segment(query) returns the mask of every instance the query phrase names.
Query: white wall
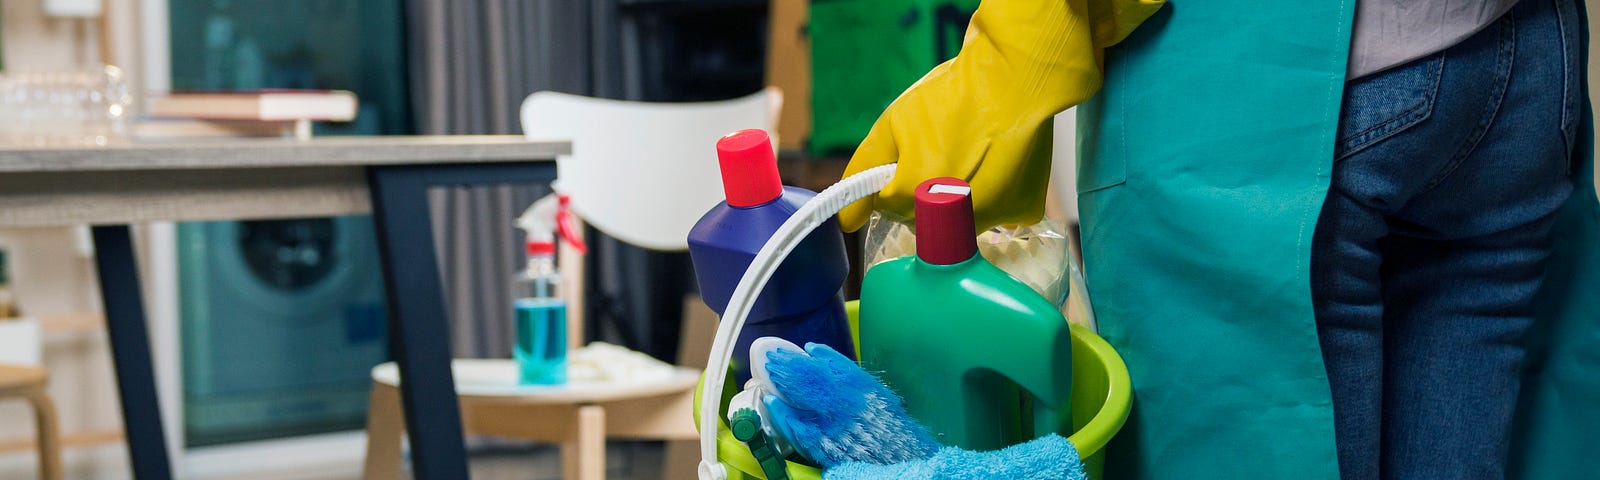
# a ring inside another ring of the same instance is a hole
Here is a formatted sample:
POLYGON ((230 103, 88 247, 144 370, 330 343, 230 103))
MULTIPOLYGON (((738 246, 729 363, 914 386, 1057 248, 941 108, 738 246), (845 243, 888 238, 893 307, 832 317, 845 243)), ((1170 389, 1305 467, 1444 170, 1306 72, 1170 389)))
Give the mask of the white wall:
POLYGON ((7 71, 45 71, 73 69, 92 65, 99 60, 97 27, 94 20, 49 18, 44 16, 40 0, 3 0, 0 4, 3 9, 4 59, 7 71))
MULTIPOLYGON (((87 230, 82 228, 0 229, 0 243, 11 251, 12 283, 25 314, 57 320, 43 332, 43 363, 51 372, 50 391, 57 404, 61 425, 67 441, 120 432, 121 423, 118 398, 105 331, 94 319, 101 307, 87 230)), ((99 19, 45 18, 40 0, 0 0, 5 71, 67 71, 91 69, 102 63, 99 19)), ((69 448, 65 453, 66 479, 128 479, 125 444, 101 442, 96 446, 69 448)), ((137 20, 134 14, 139 0, 109 0, 112 63, 127 69, 134 91, 141 91, 138 75, 137 20)), ((21 402, 0 402, 0 443, 32 437, 32 416, 21 402)), ((32 452, 0 453, 0 478, 34 478, 37 467, 32 452)))
MULTIPOLYGON (((20 304, 27 316, 48 318, 43 335, 43 363, 51 373, 50 391, 56 402, 62 430, 68 440, 119 432, 121 424, 114 378, 104 329, 97 321, 99 299, 93 264, 80 229, 54 228, 44 229, 0 230, 0 243, 11 252, 12 283, 20 304)), ((97 446, 70 449, 64 458, 70 478, 122 478, 126 463, 123 443, 114 441, 97 446)), ((24 404, 15 401, 0 403, 0 442, 32 437, 31 414, 24 404)), ((30 478, 36 467, 31 452, 0 453, 0 478, 30 478)))

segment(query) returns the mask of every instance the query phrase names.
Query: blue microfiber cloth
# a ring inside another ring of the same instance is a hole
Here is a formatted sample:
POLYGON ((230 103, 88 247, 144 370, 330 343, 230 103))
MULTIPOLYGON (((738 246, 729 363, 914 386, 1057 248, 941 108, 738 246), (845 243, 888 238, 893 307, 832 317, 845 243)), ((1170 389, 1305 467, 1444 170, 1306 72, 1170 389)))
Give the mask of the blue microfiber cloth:
POLYGON ((861 462, 845 463, 824 471, 825 480, 887 479, 918 480, 1011 480, 1018 479, 1041 480, 1088 480, 1074 446, 1064 438, 1053 433, 1033 440, 996 451, 974 452, 955 447, 943 447, 931 458, 889 465, 879 465, 861 462))
POLYGON ((941 447, 927 428, 906 413, 902 399, 871 373, 824 344, 806 344, 805 353, 783 349, 768 352, 766 368, 774 389, 782 396, 781 402, 774 397, 764 402, 779 430, 799 453, 824 467, 827 480, 874 479, 940 479, 963 480, 995 479, 1080 480, 1087 479, 1076 448, 1064 438, 1054 434, 996 451, 974 452, 954 447, 941 447))

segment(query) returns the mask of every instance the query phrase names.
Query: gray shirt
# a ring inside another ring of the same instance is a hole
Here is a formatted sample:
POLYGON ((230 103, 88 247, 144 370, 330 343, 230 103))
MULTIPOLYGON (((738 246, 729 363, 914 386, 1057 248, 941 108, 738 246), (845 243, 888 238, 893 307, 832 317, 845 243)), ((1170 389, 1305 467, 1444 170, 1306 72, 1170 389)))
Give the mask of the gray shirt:
POLYGON ((1494 21, 1514 6, 1517 0, 1359 0, 1356 5, 1347 75, 1347 79, 1353 79, 1406 63, 1410 61, 1448 48, 1469 37, 1494 21))

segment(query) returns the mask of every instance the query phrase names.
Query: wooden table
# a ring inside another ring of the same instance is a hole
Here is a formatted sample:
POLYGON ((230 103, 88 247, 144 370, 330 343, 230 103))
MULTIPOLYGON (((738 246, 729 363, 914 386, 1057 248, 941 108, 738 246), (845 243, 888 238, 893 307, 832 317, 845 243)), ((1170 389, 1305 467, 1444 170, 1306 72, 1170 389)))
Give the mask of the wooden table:
POLYGON ((447 327, 426 191, 435 186, 549 182, 555 178, 554 158, 571 150, 568 142, 530 142, 519 136, 421 136, 413 137, 335 137, 298 141, 290 139, 242 139, 58 148, 0 147, 0 228, 90 224, 133 471, 137 479, 170 479, 171 474, 154 379, 139 280, 128 225, 142 222, 311 217, 373 213, 388 300, 391 352, 400 367, 405 420, 411 436, 413 468, 417 479, 464 479, 468 476, 450 364, 447 327))

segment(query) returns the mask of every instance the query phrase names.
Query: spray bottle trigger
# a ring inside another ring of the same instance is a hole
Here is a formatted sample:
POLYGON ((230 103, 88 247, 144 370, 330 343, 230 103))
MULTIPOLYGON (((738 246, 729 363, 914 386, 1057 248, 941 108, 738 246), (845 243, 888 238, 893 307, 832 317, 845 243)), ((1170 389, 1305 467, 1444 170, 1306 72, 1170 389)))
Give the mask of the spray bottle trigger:
POLYGON ((577 233, 575 223, 569 209, 570 197, 564 194, 558 194, 558 207, 556 217, 556 227, 558 235, 581 254, 587 253, 587 247, 581 236, 577 233))

